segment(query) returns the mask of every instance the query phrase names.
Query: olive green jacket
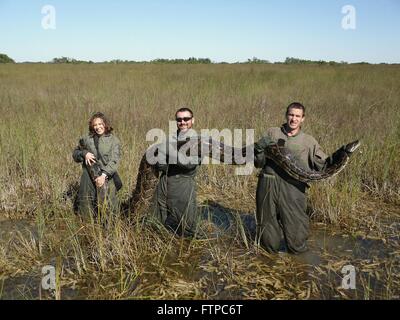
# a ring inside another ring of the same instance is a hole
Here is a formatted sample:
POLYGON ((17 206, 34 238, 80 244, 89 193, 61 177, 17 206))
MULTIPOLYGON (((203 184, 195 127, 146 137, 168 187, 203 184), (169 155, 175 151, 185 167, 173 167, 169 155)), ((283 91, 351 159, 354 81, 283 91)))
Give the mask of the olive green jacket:
POLYGON ((274 127, 268 129, 264 137, 255 144, 255 166, 259 168, 264 168, 264 172, 269 173, 271 164, 269 160, 264 157, 264 151, 266 146, 271 143, 277 143, 289 149, 295 160, 306 170, 312 170, 321 171, 327 165, 329 158, 322 150, 315 138, 301 131, 296 136, 287 136, 284 125, 281 127, 274 127))
POLYGON ((73 157, 74 161, 79 163, 83 162, 82 166, 86 168, 85 161, 85 155, 89 152, 95 155, 97 161, 100 165, 101 169, 108 177, 112 177, 116 171, 117 171, 121 156, 121 145, 119 139, 111 133, 100 136, 99 141, 99 150, 101 157, 97 154, 97 151, 94 143, 94 139, 92 135, 86 135, 80 138, 78 145, 73 152, 73 157))
POLYGON ((201 162, 201 160, 198 155, 189 155, 182 159, 183 155, 177 150, 179 149, 177 146, 178 141, 184 141, 191 138, 191 137, 195 137, 195 132, 192 130, 187 131, 187 132, 169 136, 160 146, 158 150, 160 159, 164 159, 163 163, 157 163, 156 168, 169 176, 178 174, 188 176, 196 176, 197 169, 201 162))

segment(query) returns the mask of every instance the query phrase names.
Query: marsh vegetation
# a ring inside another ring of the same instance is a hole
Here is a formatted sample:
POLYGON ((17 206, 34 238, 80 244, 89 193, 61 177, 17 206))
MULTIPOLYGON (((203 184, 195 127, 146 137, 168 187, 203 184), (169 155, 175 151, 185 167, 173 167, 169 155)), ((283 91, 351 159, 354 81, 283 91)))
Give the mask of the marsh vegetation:
POLYGON ((337 299, 400 299, 400 242, 400 67, 396 66, 341 65, 337 66, 299 65, 107 65, 35 65, 14 64, 0 66, 0 294, 1 298, 118 299, 337 299), (311 185, 308 209, 312 219, 311 251, 307 256, 269 255, 255 246, 252 236, 252 220, 255 210, 256 173, 250 176, 235 176, 233 166, 209 165, 201 167, 197 178, 199 211, 203 217, 201 225, 210 239, 196 240, 181 239, 164 230, 155 231, 137 218, 113 217, 106 226, 97 220, 83 221, 73 213, 73 200, 80 174, 80 167, 72 161, 72 151, 81 135, 87 131, 86 119, 98 109, 109 115, 123 144, 123 155, 119 172, 125 183, 119 194, 121 201, 127 200, 134 187, 140 159, 150 143, 145 140, 145 133, 154 127, 168 131, 168 123, 177 107, 188 106, 195 111, 196 128, 237 129, 253 128, 258 139, 268 127, 282 125, 285 108, 292 101, 302 101, 307 108, 304 130, 315 136, 328 154, 352 140, 361 139, 362 145, 345 170, 333 179, 311 185), (48 264, 55 265, 57 272, 56 292, 52 296, 39 292, 41 267, 48 264), (341 289, 342 266, 353 264, 357 272, 357 290, 341 289), (222 212, 229 216, 229 226, 216 222, 222 212))

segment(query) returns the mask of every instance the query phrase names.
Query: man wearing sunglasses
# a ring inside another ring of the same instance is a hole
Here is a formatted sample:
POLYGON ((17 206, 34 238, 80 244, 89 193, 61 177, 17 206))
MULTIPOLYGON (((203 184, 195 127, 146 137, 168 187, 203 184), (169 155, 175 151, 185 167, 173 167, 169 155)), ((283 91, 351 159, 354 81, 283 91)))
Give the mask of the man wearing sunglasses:
POLYGON ((188 108, 180 108, 175 114, 177 129, 176 134, 168 138, 165 148, 160 148, 158 153, 166 153, 159 158, 165 158, 167 163, 157 163, 156 166, 161 173, 158 185, 154 194, 152 214, 155 219, 178 234, 188 237, 192 237, 197 236, 196 230, 198 217, 197 212, 195 175, 201 159, 195 155, 189 157, 189 161, 182 161, 180 158, 178 142, 187 140, 197 135, 192 128, 195 120, 193 116, 193 112, 188 108), (178 157, 173 157, 174 153, 178 157))

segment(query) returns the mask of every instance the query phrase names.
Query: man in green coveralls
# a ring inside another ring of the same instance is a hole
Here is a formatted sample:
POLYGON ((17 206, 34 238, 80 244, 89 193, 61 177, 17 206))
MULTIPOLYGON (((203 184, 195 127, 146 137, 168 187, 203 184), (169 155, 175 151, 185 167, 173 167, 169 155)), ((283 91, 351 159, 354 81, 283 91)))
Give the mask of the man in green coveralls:
POLYGON ((273 253, 279 250, 282 233, 285 240, 288 251, 295 254, 304 252, 308 250, 306 242, 309 232, 309 218, 306 212, 306 191, 308 185, 290 177, 272 161, 265 158, 264 153, 265 147, 271 143, 277 143, 290 151, 297 162, 307 170, 323 170, 328 162, 328 156, 324 153, 316 140, 311 136, 301 131, 301 125, 305 119, 305 108, 301 103, 295 102, 287 106, 286 117, 286 123, 279 127, 274 127, 267 130, 266 135, 255 144, 255 166, 262 169, 259 175, 256 198, 257 242, 269 252, 273 253))
POLYGON ((162 144, 159 150, 159 158, 166 160, 157 162, 156 167, 161 173, 157 187, 154 193, 152 214, 155 219, 178 234, 190 237, 195 236, 198 219, 196 197, 196 188, 195 177, 200 160, 196 155, 187 157, 183 160, 184 154, 179 153, 178 142, 186 141, 197 134, 192 129, 195 120, 192 111, 188 108, 180 108, 175 115, 177 126, 177 132, 168 138, 166 143, 162 144))

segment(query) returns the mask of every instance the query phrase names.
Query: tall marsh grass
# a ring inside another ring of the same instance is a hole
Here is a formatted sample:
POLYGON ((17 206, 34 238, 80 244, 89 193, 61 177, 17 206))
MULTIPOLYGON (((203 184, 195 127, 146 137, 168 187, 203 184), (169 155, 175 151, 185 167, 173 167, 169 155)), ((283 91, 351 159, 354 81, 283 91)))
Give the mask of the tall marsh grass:
MULTIPOLYGON (((117 135, 123 143, 123 153, 120 171, 125 186, 118 196, 125 201, 134 188, 139 162, 149 142, 145 141, 146 132, 153 128, 167 129, 177 107, 188 106, 194 110, 197 128, 255 129, 257 140, 268 127, 282 125, 286 106, 293 101, 301 101, 307 108, 304 130, 314 136, 329 154, 345 143, 361 138, 362 146, 342 173, 332 180, 312 185, 309 198, 310 215, 317 221, 344 226, 360 224, 360 212, 368 216, 368 204, 372 202, 400 204, 400 68, 396 66, 295 66, 273 65, 32 65, 0 65, 0 213, 3 217, 20 218, 36 218, 37 234, 29 238, 21 236, 0 248, 0 263, 6 275, 27 272, 32 265, 42 265, 49 261, 63 257, 63 265, 57 279, 57 298, 62 298, 62 287, 78 286, 91 298, 233 298, 302 298, 323 297, 317 284, 304 278, 304 269, 293 269, 293 261, 284 257, 274 261, 270 256, 256 250, 251 242, 247 242, 243 226, 237 217, 237 231, 223 240, 185 241, 163 231, 156 233, 138 220, 131 226, 117 216, 105 227, 95 221, 83 222, 72 213, 72 200, 65 194, 74 189, 81 173, 81 167, 72 161, 72 152, 78 141, 79 136, 87 132, 87 121, 93 112, 101 111, 110 116, 117 135), (263 255, 263 265, 255 257, 255 253, 263 255)), ((198 178, 198 199, 200 203, 212 201, 238 212, 255 213, 256 172, 250 176, 235 176, 233 166, 202 166, 198 178)), ((390 284, 387 295, 392 295, 394 283, 399 283, 398 275, 390 264, 390 284)))

